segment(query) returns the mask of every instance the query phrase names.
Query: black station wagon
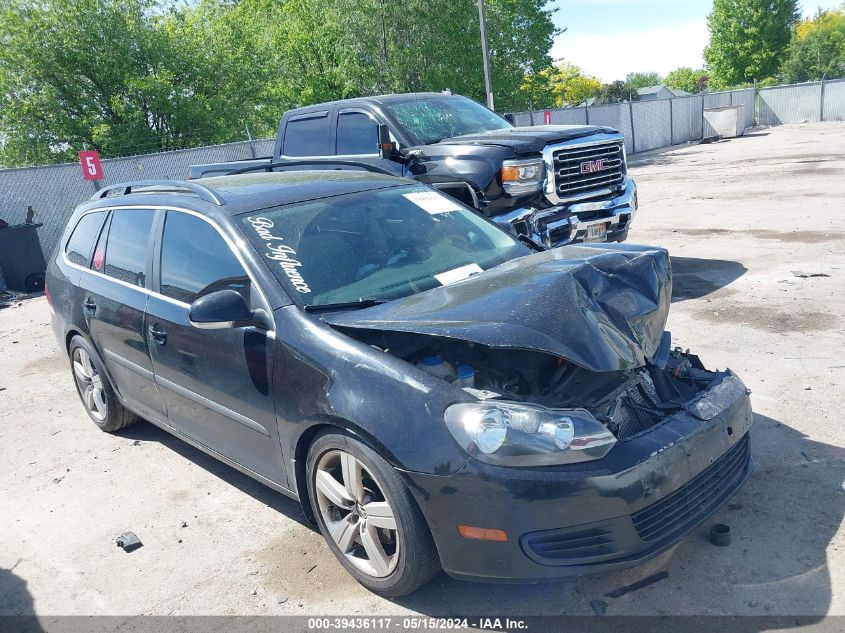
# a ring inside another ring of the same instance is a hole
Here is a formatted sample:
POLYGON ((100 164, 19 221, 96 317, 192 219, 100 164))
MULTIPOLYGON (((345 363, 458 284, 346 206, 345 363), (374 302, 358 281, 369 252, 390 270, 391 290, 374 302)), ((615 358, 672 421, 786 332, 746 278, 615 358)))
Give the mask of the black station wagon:
POLYGON ((361 584, 382 595, 399 596, 418 588, 442 568, 454 577, 493 581, 537 581, 636 564, 673 545, 722 505, 749 475, 751 410, 746 387, 731 371, 707 371, 697 356, 673 347, 665 326, 671 295, 671 266, 665 250, 643 246, 595 244, 545 250, 511 235, 472 210, 419 182, 359 171, 304 171, 230 176, 191 182, 151 181, 108 187, 75 211, 47 272, 54 328, 88 415, 103 431, 116 432, 142 417, 300 502, 342 564, 361 584))

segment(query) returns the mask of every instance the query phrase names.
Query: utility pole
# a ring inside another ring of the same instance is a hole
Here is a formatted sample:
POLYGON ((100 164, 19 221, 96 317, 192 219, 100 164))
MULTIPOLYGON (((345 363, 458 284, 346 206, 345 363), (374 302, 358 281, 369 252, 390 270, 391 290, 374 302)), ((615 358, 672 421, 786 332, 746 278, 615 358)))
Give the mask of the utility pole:
POLYGON ((478 0, 480 27, 482 46, 485 87, 487 99, 487 105, 492 111, 494 108, 494 103, 491 80, 488 43, 486 24, 485 9, 484 0, 478 0))

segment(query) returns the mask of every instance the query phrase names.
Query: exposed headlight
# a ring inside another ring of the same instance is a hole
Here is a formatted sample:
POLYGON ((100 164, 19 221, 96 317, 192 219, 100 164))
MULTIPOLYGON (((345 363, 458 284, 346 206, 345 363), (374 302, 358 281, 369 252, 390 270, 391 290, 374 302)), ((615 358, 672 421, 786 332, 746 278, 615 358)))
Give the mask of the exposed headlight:
POLYGON ((466 451, 481 461, 500 465, 517 466, 531 466, 573 463, 598 459, 606 455, 616 441, 614 436, 585 409, 549 409, 539 406, 508 402, 485 401, 476 403, 456 403, 445 410, 445 420, 450 432, 466 451))
POLYGON ((501 170, 501 175, 503 187, 506 192, 513 195, 520 195, 537 191, 541 188, 544 171, 543 160, 539 158, 526 160, 510 160, 504 161, 501 170))

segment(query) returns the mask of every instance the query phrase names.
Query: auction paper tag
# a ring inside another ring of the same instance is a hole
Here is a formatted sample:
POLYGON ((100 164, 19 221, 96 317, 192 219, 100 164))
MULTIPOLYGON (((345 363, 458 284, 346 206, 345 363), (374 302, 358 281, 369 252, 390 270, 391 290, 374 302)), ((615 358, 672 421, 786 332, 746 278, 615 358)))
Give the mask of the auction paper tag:
POLYGON ((433 191, 419 191, 410 193, 403 194, 403 196, 430 214, 436 214, 462 210, 460 205, 447 196, 433 191))
POLYGON ((438 274, 434 275, 435 279, 443 285, 447 285, 467 278, 472 275, 478 273, 483 272, 483 269, 478 265, 474 263, 438 274))

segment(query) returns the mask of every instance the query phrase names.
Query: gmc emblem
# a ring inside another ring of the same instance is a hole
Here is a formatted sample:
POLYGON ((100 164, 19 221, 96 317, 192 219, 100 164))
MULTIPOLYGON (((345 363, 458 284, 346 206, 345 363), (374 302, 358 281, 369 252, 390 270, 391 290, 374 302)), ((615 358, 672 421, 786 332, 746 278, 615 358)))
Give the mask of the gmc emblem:
POLYGON ((580 165, 580 174, 586 174, 603 171, 608 169, 607 159, 598 159, 600 160, 582 162, 580 165))

